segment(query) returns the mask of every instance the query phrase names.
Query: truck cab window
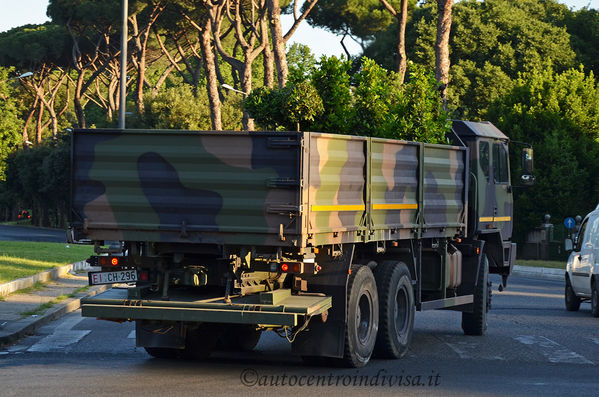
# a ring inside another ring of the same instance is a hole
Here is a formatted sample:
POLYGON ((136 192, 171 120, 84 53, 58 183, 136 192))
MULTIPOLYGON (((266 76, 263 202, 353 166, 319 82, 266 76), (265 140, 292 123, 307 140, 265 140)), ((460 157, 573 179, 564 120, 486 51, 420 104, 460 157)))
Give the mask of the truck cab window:
POLYGON ((494 179, 496 183, 509 183, 508 168, 508 153, 506 148, 503 143, 494 143, 493 148, 493 161, 494 179))
POLYGON ((489 156, 489 143, 487 142, 482 141, 480 142, 479 143, 479 154, 480 166, 487 180, 489 179, 489 165, 490 161, 489 156))

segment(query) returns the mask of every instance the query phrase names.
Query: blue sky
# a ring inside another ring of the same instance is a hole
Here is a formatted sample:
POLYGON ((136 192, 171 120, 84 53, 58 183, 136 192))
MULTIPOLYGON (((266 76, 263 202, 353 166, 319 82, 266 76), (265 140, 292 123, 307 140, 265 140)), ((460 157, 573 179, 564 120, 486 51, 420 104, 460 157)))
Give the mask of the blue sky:
MULTIPOLYGON (((47 0, 0 0, 1 8, 2 12, 0 16, 0 32, 8 30, 8 29, 30 23, 35 24, 42 23, 48 20, 46 14, 47 0)), ((343 50, 339 42, 340 38, 322 30, 312 28, 305 23, 303 23, 291 39, 291 42, 299 42, 310 46, 312 50, 318 57, 322 54, 331 55, 338 55, 343 54, 343 50)), ((599 9, 599 0, 562 0, 561 2, 566 4, 570 7, 577 9, 588 5, 592 8, 599 9)), ((346 44, 351 53, 357 53, 360 49, 357 43, 353 43, 348 39, 346 44)), ((291 18, 287 17, 282 22, 288 26, 291 24, 291 18)))

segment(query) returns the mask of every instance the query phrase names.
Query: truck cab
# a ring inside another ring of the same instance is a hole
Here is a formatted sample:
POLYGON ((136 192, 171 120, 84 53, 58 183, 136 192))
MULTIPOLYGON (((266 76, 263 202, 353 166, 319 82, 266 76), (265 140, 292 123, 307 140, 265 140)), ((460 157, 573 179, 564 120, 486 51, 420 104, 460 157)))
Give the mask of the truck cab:
MULTIPOLYGON (((513 182, 510 170, 509 153, 510 139, 489 121, 477 122, 455 120, 453 124, 452 131, 462 144, 468 147, 470 152, 470 188, 469 193, 468 228, 477 239, 484 240, 489 263, 489 271, 503 276, 504 286, 512 269, 516 256, 516 244, 512 242, 513 220, 513 182)), ((523 161, 523 169, 522 184, 529 184, 533 181, 532 172, 532 149, 525 148, 522 155, 523 161)))

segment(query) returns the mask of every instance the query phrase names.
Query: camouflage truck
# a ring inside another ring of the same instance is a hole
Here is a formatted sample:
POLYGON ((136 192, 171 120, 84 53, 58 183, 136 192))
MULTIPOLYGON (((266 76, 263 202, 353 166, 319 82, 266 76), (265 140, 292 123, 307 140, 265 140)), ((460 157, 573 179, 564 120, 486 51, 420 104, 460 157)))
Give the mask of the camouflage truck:
POLYGON ((136 321, 136 343, 154 357, 206 357, 215 349, 253 349, 264 331, 274 331, 291 342, 293 352, 311 362, 326 357, 357 368, 366 364, 375 350, 380 357, 399 358, 405 354, 412 340, 415 310, 449 309, 461 312, 463 332, 479 336, 485 332, 490 301, 489 272, 502 274, 506 282, 515 257, 515 245, 511 242, 513 202, 507 150, 508 138, 490 123, 454 122, 451 146, 366 137, 303 132, 148 131, 134 130, 74 130, 72 140, 72 217, 68 240, 93 243, 96 254, 87 260, 102 271, 89 272, 90 285, 118 283, 122 285, 82 301, 82 315, 117 321, 136 321))

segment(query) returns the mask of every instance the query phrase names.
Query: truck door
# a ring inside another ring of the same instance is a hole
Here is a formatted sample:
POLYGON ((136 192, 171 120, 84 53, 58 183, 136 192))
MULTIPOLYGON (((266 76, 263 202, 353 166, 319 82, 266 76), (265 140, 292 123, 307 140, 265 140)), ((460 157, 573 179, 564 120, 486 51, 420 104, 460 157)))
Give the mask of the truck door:
POLYGON ((494 205, 494 227, 500 230, 503 241, 511 238, 513 221, 512 217, 513 207, 513 197, 510 179, 508 153, 508 148, 506 143, 499 141, 493 141, 493 161, 494 205))

